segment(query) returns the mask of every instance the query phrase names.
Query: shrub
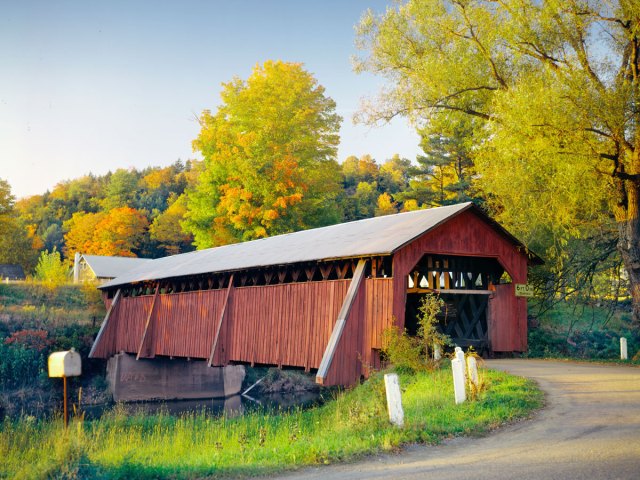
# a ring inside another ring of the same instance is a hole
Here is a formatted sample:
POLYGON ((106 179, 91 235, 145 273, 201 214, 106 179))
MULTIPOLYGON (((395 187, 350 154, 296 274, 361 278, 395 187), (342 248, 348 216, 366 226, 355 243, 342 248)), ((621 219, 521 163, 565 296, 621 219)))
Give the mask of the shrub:
POLYGON ((16 343, 12 344, 0 343, 0 388, 5 389, 20 387, 26 385, 33 385, 34 381, 39 379, 44 370, 45 360, 46 356, 44 351, 40 351, 16 343))
POLYGON ((416 371, 435 368, 440 362, 433 359, 433 353, 437 347, 441 352, 444 346, 450 343, 449 337, 438 330, 436 316, 444 305, 444 301, 435 295, 426 295, 422 298, 419 310, 421 314, 418 318, 418 330, 416 336, 411 336, 398 327, 394 326, 384 330, 382 335, 383 345, 383 353, 389 361, 399 370, 416 371))
POLYGON ((48 338, 48 333, 46 330, 34 329, 28 329, 15 332, 3 341, 7 345, 12 345, 21 346, 29 349, 33 349, 39 352, 43 351, 54 342, 48 338))

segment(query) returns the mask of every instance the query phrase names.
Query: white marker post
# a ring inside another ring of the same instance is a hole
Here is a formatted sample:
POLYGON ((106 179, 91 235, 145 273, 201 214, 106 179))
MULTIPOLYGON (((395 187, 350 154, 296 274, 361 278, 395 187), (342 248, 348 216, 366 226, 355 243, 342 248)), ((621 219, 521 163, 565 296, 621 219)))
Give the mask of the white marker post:
POLYGON ((466 371, 466 365, 465 356, 463 350, 459 347, 455 347, 455 355, 456 359, 458 359, 463 367, 463 378, 465 384, 466 382, 466 374, 465 369, 466 371))
POLYGON ((434 344, 433 349, 433 359, 436 361, 440 360, 442 358, 442 354, 440 345, 436 344, 434 344))
POLYGON ((470 385, 472 385, 477 388, 479 383, 477 364, 476 358, 470 355, 467 359, 467 373, 470 385))
POLYGON ((454 391, 455 403, 458 404, 463 403, 466 399, 465 382, 465 378, 464 374, 465 364, 457 358, 451 361, 452 371, 453 375, 454 391))
POLYGON ((621 337, 620 340, 620 354, 621 360, 628 360, 627 340, 625 337, 621 337))
POLYGON ((404 423, 404 414, 402 406, 400 386, 399 385, 398 374, 385 374, 384 379, 386 391, 386 397, 390 422, 398 427, 403 427, 404 423))

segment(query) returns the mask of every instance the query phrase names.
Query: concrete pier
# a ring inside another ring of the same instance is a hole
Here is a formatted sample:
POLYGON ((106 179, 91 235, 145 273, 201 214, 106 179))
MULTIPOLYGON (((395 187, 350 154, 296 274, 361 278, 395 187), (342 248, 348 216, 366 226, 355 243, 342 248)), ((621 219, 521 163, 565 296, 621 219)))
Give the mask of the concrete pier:
POLYGON ((240 392, 245 374, 245 366, 237 365, 222 367, 208 367, 206 360, 194 360, 161 358, 136 360, 134 355, 121 353, 109 358, 107 366, 107 380, 115 401, 167 400, 180 399, 220 398, 236 395, 240 392))

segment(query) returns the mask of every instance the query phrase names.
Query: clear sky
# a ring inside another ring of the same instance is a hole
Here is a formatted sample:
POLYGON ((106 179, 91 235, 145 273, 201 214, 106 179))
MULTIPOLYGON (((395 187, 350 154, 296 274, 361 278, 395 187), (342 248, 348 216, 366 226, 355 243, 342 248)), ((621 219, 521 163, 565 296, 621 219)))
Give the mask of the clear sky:
POLYGON ((192 152, 191 143, 199 131, 195 116, 205 109, 214 110, 219 103, 220 84, 236 76, 247 78, 253 66, 268 59, 302 62, 326 89, 326 94, 336 100, 338 113, 344 117, 338 159, 368 153, 381 162, 396 153, 413 160, 419 151, 417 134, 403 119, 382 127, 353 126, 352 117, 364 97, 376 95, 383 79, 353 73, 350 57, 356 53, 354 26, 367 8, 382 12, 391 0, 307 0, 112 1, 38 1, 24 0, 0 2, 0 177, 8 181, 17 197, 43 193, 59 182, 92 172, 99 175, 120 168, 170 165, 178 159, 199 158, 192 152))

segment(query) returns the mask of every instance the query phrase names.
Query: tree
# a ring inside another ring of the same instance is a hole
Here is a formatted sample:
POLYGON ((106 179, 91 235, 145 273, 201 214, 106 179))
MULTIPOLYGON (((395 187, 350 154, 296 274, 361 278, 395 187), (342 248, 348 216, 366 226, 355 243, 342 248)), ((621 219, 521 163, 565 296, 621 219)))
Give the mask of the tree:
POLYGON ((338 222, 340 214, 336 200, 339 190, 339 167, 335 159, 339 138, 337 133, 341 119, 335 112, 335 102, 324 94, 324 88, 299 64, 268 60, 263 66, 257 65, 246 81, 236 78, 222 86, 222 104, 215 113, 205 110, 200 117, 201 131, 192 146, 203 154, 205 166, 196 186, 188 192, 185 228, 194 235, 196 245, 200 248, 258 238, 338 222))
POLYGON ((619 253, 629 277, 634 320, 640 324, 640 111, 640 3, 632 0, 553 0, 535 3, 529 0, 412 0, 377 16, 370 12, 364 16, 358 28, 358 43, 368 54, 357 62, 356 70, 380 73, 391 82, 383 97, 360 117, 370 123, 406 114, 424 135, 445 134, 453 128, 468 127, 474 138, 473 160, 479 175, 478 182, 499 219, 528 240, 544 237, 549 254, 567 258, 566 246, 574 239, 615 234, 619 253))
POLYGON ((193 242, 193 238, 190 234, 183 232, 181 224, 187 211, 185 203, 186 199, 185 195, 181 195, 173 200, 165 211, 156 217, 150 226, 150 238, 160 243, 160 246, 165 250, 167 254, 172 255, 192 250, 191 243, 193 242))
POLYGON ((47 251, 41 252, 38 262, 35 268, 35 278, 41 281, 48 289, 53 289, 66 283, 69 279, 69 268, 65 266, 61 258, 60 253, 56 249, 51 252, 47 251))
POLYGON ((470 153, 470 131, 452 131, 448 136, 425 133, 422 137, 421 146, 425 154, 417 157, 418 166, 409 168, 412 178, 409 183, 409 188, 397 196, 399 200, 406 201, 412 199, 425 206, 439 206, 459 203, 473 200, 471 192, 471 182, 473 163, 470 153))
POLYGON ((377 163, 370 155, 366 154, 359 158, 352 156, 347 157, 344 161, 342 165, 343 182, 346 189, 354 188, 359 184, 357 183, 365 182, 369 183, 377 181, 379 174, 379 168, 377 163))
POLYGON ((379 168, 379 188, 384 192, 394 194, 403 191, 408 187, 411 174, 411 161, 401 157, 396 153, 392 158, 385 161, 379 168))
POLYGON ((27 271, 31 270, 34 266, 37 255, 37 251, 34 247, 34 239, 32 234, 18 217, 15 208, 15 197, 12 195, 9 183, 0 178, 0 263, 20 264, 27 271))
POLYGON ((103 212, 95 213, 77 212, 73 214, 72 218, 64 222, 63 229, 66 233, 64 235, 64 254, 69 259, 74 258, 75 253, 90 254, 97 254, 98 249, 94 247, 94 235, 98 225, 107 214, 103 212))
POLYGON ((142 213, 135 209, 126 206, 113 209, 97 224, 94 236, 94 241, 96 248, 96 253, 100 255, 137 257, 136 251, 143 241, 146 232, 149 226, 148 220, 142 213))
POLYGON ((397 203, 395 202, 390 194, 385 192, 378 196, 377 203, 377 207, 375 211, 375 216, 382 216, 387 215, 394 214, 398 212, 397 203))
POLYGON ((0 215, 6 215, 12 213, 14 209, 15 203, 15 198, 11 192, 11 188, 8 182, 0 178, 0 215))
POLYGON ((65 235, 65 254, 70 260, 76 252, 87 254, 114 256, 126 256, 135 257, 137 250, 141 244, 148 226, 148 221, 144 215, 138 211, 129 207, 114 208, 108 212, 90 213, 76 212, 71 219, 64 223, 65 235))
POLYGON ((128 206, 133 207, 139 193, 139 173, 134 169, 118 169, 111 175, 108 183, 104 191, 105 197, 101 200, 101 205, 104 210, 110 210, 116 208, 128 206))

